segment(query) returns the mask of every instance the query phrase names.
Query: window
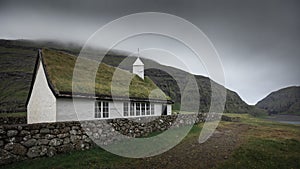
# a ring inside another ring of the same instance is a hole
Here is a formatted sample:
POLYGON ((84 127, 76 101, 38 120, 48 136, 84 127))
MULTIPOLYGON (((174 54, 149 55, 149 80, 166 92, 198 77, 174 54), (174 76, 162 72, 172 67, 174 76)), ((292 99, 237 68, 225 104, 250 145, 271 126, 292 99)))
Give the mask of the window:
POLYGON ((95 104, 95 118, 108 118, 109 116, 109 103, 107 102, 96 101, 95 104))
POLYGON ((140 114, 140 103, 136 103, 136 116, 139 116, 140 114))
POLYGON ((135 115, 134 110, 134 103, 130 103, 130 116, 134 116, 135 115))
POLYGON ((154 115, 154 104, 149 105, 151 106, 151 115, 154 115))
MULTIPOLYGON (((139 102, 123 102, 123 115, 124 117, 133 116, 146 116, 153 115, 155 114, 154 105, 153 103, 139 102)), ((109 102, 101 101, 96 101, 95 104, 95 118, 109 118, 109 102)))
POLYGON ((103 106, 103 118, 108 118, 109 116, 109 103, 107 102, 102 102, 103 106))
POLYGON ((123 105, 123 114, 124 116, 128 116, 128 102, 124 102, 123 105))
POLYGON ((101 118, 101 102, 95 102, 95 118, 101 118))
POLYGON ((146 115, 150 115, 150 104, 148 103, 146 103, 146 115))
POLYGON ((145 113, 145 103, 141 103, 141 113, 144 117, 145 113))

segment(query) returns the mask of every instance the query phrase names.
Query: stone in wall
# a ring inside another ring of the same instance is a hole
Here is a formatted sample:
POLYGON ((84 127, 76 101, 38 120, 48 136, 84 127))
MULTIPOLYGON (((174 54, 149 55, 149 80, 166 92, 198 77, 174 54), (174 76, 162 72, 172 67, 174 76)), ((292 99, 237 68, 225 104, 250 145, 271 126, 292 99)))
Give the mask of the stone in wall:
POLYGON ((27 117, 25 116, 23 117, 0 117, 0 125, 7 125, 22 124, 27 124, 27 117))

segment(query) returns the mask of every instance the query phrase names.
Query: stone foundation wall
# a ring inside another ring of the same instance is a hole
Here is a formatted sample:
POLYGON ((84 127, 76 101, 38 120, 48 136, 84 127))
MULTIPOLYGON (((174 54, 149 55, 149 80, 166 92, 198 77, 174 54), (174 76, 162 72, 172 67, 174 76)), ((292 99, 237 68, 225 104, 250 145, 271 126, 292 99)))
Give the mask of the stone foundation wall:
POLYGON ((0 125, 4 125, 17 124, 27 124, 27 117, 25 116, 23 117, 0 117, 0 125))
MULTIPOLYGON (((97 145, 94 143, 106 145, 113 142, 132 137, 142 137, 154 132, 167 130, 168 128, 175 127, 179 127, 185 125, 191 125, 195 123, 204 122, 207 114, 191 114, 189 115, 174 115, 154 117, 147 117, 123 119, 115 119, 79 122, 64 122, 50 123, 28 124, 6 125, 0 126, 0 165, 11 163, 17 161, 39 157, 46 156, 50 157, 60 153, 63 153, 75 150, 85 150, 97 145)), ((209 118, 211 120, 220 116, 216 114, 209 118)))

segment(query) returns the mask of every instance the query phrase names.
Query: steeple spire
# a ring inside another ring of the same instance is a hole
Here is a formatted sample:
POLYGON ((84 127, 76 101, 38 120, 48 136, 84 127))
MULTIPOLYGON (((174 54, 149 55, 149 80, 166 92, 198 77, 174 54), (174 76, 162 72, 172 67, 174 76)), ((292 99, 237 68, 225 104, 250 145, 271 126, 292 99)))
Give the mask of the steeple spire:
POLYGON ((138 57, 134 63, 133 64, 133 73, 137 75, 143 79, 144 79, 144 65, 142 61, 140 60, 139 47, 138 49, 138 57))

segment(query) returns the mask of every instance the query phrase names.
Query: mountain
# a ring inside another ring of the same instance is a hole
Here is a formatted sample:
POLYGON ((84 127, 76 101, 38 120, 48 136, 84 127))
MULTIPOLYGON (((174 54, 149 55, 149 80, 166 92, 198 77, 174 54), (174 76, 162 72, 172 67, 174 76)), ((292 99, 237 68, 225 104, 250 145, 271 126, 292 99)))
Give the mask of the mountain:
MULTIPOLYGON (((81 49, 80 45, 69 43, 52 42, 44 41, 14 40, 0 40, 0 112, 11 112, 26 111, 25 104, 31 81, 35 61, 37 54, 37 50, 40 48, 48 48, 54 50, 63 51, 71 54, 78 55, 81 49)), ((181 97, 179 88, 177 84, 186 83, 188 78, 195 77, 199 88, 200 98, 200 107, 199 111, 204 112, 208 112, 210 103, 211 83, 215 83, 207 77, 198 75, 194 75, 176 68, 165 66, 151 60, 143 59, 143 62, 147 65, 154 68, 145 70, 145 75, 149 77, 155 84, 175 101, 174 108, 178 110, 180 107, 180 103, 181 97), (171 72, 180 81, 177 81, 171 76, 167 72, 171 72), (168 70, 166 72, 162 70, 168 70)), ((238 95, 238 94, 226 88, 227 92, 225 108, 225 113, 250 113, 255 115, 261 113, 261 111, 255 107, 247 105, 238 95)), ((131 66, 135 59, 134 57, 130 57, 126 58, 124 52, 120 51, 110 51, 103 60, 104 63, 113 66, 117 66, 122 62, 128 62, 120 67, 120 68, 131 71, 131 66)), ((221 88, 225 88, 222 85, 217 85, 221 88)))
POLYGON ((256 107, 263 109, 264 109, 270 114, 296 114, 300 115, 300 86, 291 86, 293 87, 289 87, 281 89, 277 91, 273 92, 263 99, 256 104, 256 107))

